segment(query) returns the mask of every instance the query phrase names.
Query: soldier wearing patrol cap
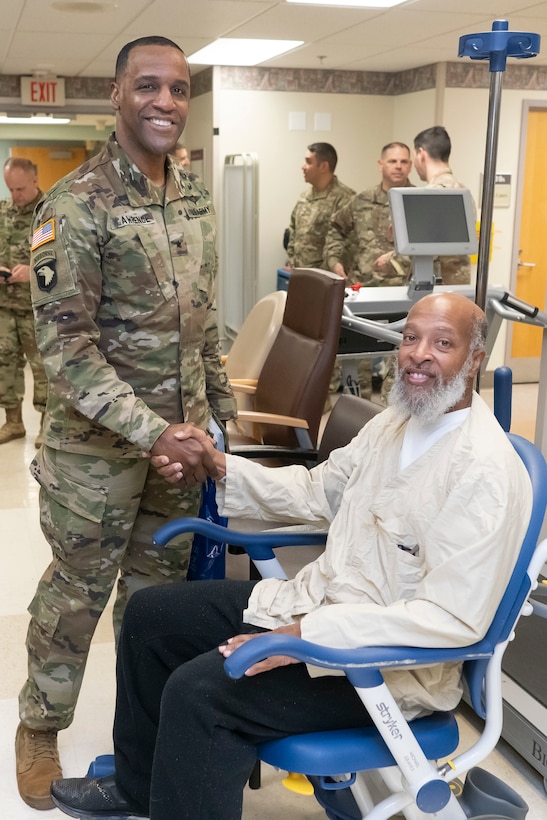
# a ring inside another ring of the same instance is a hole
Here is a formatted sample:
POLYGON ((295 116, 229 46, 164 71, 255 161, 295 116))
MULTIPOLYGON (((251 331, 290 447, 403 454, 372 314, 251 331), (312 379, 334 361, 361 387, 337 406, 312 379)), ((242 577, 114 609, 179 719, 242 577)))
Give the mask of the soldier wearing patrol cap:
MULTIPOLYGON (((22 416, 22 403, 25 385, 24 372, 25 360, 29 363, 33 376, 33 405, 42 418, 45 410, 47 391, 47 380, 36 344, 29 283, 30 269, 29 231, 35 206, 42 196, 37 183, 36 167, 29 159, 21 157, 10 157, 4 164, 4 178, 11 195, 10 199, 0 201, 0 406, 5 409, 6 421, 0 429, 0 444, 24 437, 26 433, 22 416)), ((41 431, 36 440, 37 448, 41 443, 41 431)))
POLYGON ((31 619, 27 639, 29 676, 20 694, 20 722, 16 739, 18 789, 24 801, 36 809, 51 809, 50 782, 61 776, 56 733, 71 724, 94 628, 118 577, 114 617, 116 633, 127 598, 139 588, 185 578, 190 546, 188 535, 166 550, 152 547, 152 533, 161 525, 181 516, 198 514, 201 482, 206 474, 199 447, 174 435, 192 421, 203 439, 213 412, 221 421, 235 417, 236 405, 225 373, 220 365, 214 289, 216 268, 215 217, 209 194, 199 178, 182 170, 168 155, 183 131, 188 111, 190 80, 186 58, 179 46, 163 37, 144 37, 126 45, 119 54, 111 95, 117 128, 101 152, 54 186, 37 208, 32 239, 31 282, 37 337, 50 385, 44 428, 44 445, 30 467, 40 486, 41 525, 54 557, 41 579, 30 607, 31 619), (185 477, 182 488, 169 489, 141 454, 169 454, 183 465, 185 477))

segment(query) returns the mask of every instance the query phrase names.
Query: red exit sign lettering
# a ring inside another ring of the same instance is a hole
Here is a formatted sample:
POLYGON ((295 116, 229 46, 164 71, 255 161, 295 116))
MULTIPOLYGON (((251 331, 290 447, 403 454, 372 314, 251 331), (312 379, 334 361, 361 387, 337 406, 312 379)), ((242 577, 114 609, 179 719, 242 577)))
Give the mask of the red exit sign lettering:
POLYGON ((45 107, 61 107, 65 105, 65 82, 64 78, 50 77, 21 77, 21 103, 24 105, 45 107))

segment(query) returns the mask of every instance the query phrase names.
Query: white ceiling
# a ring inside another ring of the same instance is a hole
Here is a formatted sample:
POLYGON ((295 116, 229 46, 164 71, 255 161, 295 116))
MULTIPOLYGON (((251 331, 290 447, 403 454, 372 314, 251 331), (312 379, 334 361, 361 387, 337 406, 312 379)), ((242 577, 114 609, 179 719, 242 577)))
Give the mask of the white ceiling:
POLYGON ((303 46, 283 56, 268 61, 262 65, 290 68, 315 68, 374 71, 398 71, 432 63, 457 60, 459 35, 491 30, 493 19, 507 19, 511 30, 539 33, 543 36, 544 54, 533 59, 535 64, 547 65, 547 3, 530 0, 459 0, 455 4, 450 0, 409 0, 401 6, 389 10, 321 7, 289 4, 282 0, 114 0, 110 2, 61 2, 54 0, 3 0, 0 18, 0 73, 11 74, 49 73, 64 76, 112 77, 116 54, 125 43, 138 37, 153 34, 164 35, 174 40, 190 55, 219 37, 250 38, 276 38, 304 40, 303 46))

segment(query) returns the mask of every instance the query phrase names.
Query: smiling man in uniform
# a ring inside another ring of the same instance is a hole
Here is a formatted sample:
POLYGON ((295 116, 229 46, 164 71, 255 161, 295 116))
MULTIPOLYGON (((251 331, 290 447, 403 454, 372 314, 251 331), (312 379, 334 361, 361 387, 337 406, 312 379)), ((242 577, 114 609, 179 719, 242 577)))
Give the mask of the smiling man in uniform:
POLYGON ((55 185, 37 207, 31 251, 31 283, 38 344, 50 383, 42 447, 30 468, 40 487, 41 526, 54 554, 30 605, 31 620, 27 639, 29 676, 20 694, 20 717, 16 745, 18 787, 23 800, 35 809, 51 809, 50 782, 61 774, 56 734, 72 722, 92 635, 117 579, 118 585, 114 617, 116 634, 125 605, 134 590, 186 577, 191 538, 183 537, 170 550, 157 552, 151 547, 153 531, 170 520, 199 513, 200 483, 171 490, 142 457, 142 451, 175 456, 197 483, 206 476, 198 440, 181 443, 173 435, 190 421, 203 439, 213 413, 222 421, 236 416, 235 401, 220 362, 214 291, 216 268, 215 219, 209 193, 194 174, 183 174, 169 154, 186 126, 191 81, 185 55, 175 43, 162 37, 145 37, 126 45, 119 54, 110 98, 116 114, 116 130, 100 153, 55 185))

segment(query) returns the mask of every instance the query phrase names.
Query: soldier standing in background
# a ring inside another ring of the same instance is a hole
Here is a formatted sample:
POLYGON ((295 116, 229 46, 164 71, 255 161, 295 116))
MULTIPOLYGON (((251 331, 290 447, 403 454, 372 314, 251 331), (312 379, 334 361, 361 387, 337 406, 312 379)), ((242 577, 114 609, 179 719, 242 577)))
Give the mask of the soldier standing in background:
MULTIPOLYGON (((312 187, 302 193, 293 210, 291 216, 287 249, 287 269, 300 267, 311 268, 323 268, 324 245, 332 214, 356 193, 352 189, 340 182, 334 172, 337 164, 337 152, 330 143, 314 143, 309 145, 302 168, 305 180, 312 187)), ((331 409, 332 397, 338 390, 340 385, 341 367, 336 363, 330 385, 325 410, 331 409)), ((356 249, 356 238, 351 236, 344 250, 344 260, 348 265, 352 264, 356 249)))
MULTIPOLYGON (((4 179, 12 198, 0 201, 0 405, 5 409, 6 422, 0 429, 0 444, 25 436, 25 429, 22 417, 22 402, 24 395, 24 373, 25 361, 29 362, 33 375, 33 406, 43 419, 47 394, 47 379, 36 344, 29 283, 30 273, 29 233, 34 209, 43 194, 38 188, 36 168, 30 160, 23 158, 9 158, 3 166, 4 179)), ((38 448, 41 443, 41 427, 35 443, 38 448)))
MULTIPOLYGON (((419 133, 414 140, 414 165, 420 179, 427 182, 427 188, 463 188, 467 187, 460 184, 451 171, 449 164, 451 149, 451 140, 445 128, 441 126, 434 126, 419 133)), ((436 257, 434 264, 436 278, 442 280, 442 285, 464 285, 470 283, 471 277, 469 256, 465 255, 436 257)))
MULTIPOLYGON (((412 166, 409 146, 400 142, 391 142, 383 147, 378 162, 381 179, 380 183, 356 195, 333 215, 325 243, 324 258, 324 267, 348 279, 348 284, 360 283, 366 287, 379 287, 404 285, 410 276, 410 259, 396 254, 394 248, 392 222, 388 193, 391 188, 412 186, 408 179, 412 166), (358 247, 355 267, 349 269, 344 263, 344 256, 347 243, 355 233, 357 237, 358 247)), ((357 368, 361 396, 370 399, 372 395, 372 363, 370 359, 360 359, 357 368)), ((381 396, 384 404, 390 385, 390 379, 384 379, 381 396)))
POLYGON ((187 148, 185 146, 180 140, 175 146, 172 151, 169 152, 171 156, 175 159, 184 171, 188 172, 190 171, 191 163, 187 148))
POLYGON ((110 98, 116 114, 116 130, 100 153, 55 185, 37 207, 31 246, 31 282, 38 343, 50 382, 44 429, 44 443, 30 469, 40 485, 41 528, 52 549, 53 561, 43 575, 29 608, 31 620, 27 637, 28 678, 19 695, 21 721, 16 736, 17 782, 22 799, 35 809, 51 809, 50 783, 61 776, 56 734, 71 724, 93 633, 119 574, 114 616, 116 636, 126 602, 136 589, 185 578, 192 536, 182 536, 171 548, 155 550, 151 535, 161 525, 180 517, 198 515, 201 482, 206 476, 197 447, 176 440, 175 435, 190 420, 204 439, 213 411, 223 421, 236 416, 236 404, 220 362, 214 290, 216 270, 215 217, 209 193, 196 175, 183 173, 168 154, 185 128, 190 94, 190 75, 185 55, 175 43, 162 37, 145 37, 125 45, 118 57, 110 98), (181 488, 169 489, 141 452, 170 454, 184 465, 185 479, 181 488))
MULTIPOLYGON (((340 182, 334 172, 337 164, 337 153, 333 146, 327 143, 314 143, 308 147, 302 168, 306 182, 310 184, 311 188, 302 193, 295 206, 291 215, 289 240, 287 250, 288 258, 286 266, 290 269, 297 267, 323 268, 324 244, 332 214, 344 205, 355 193, 352 189, 340 182)), ((344 252, 348 262, 352 260, 353 247, 349 243, 344 252)))

